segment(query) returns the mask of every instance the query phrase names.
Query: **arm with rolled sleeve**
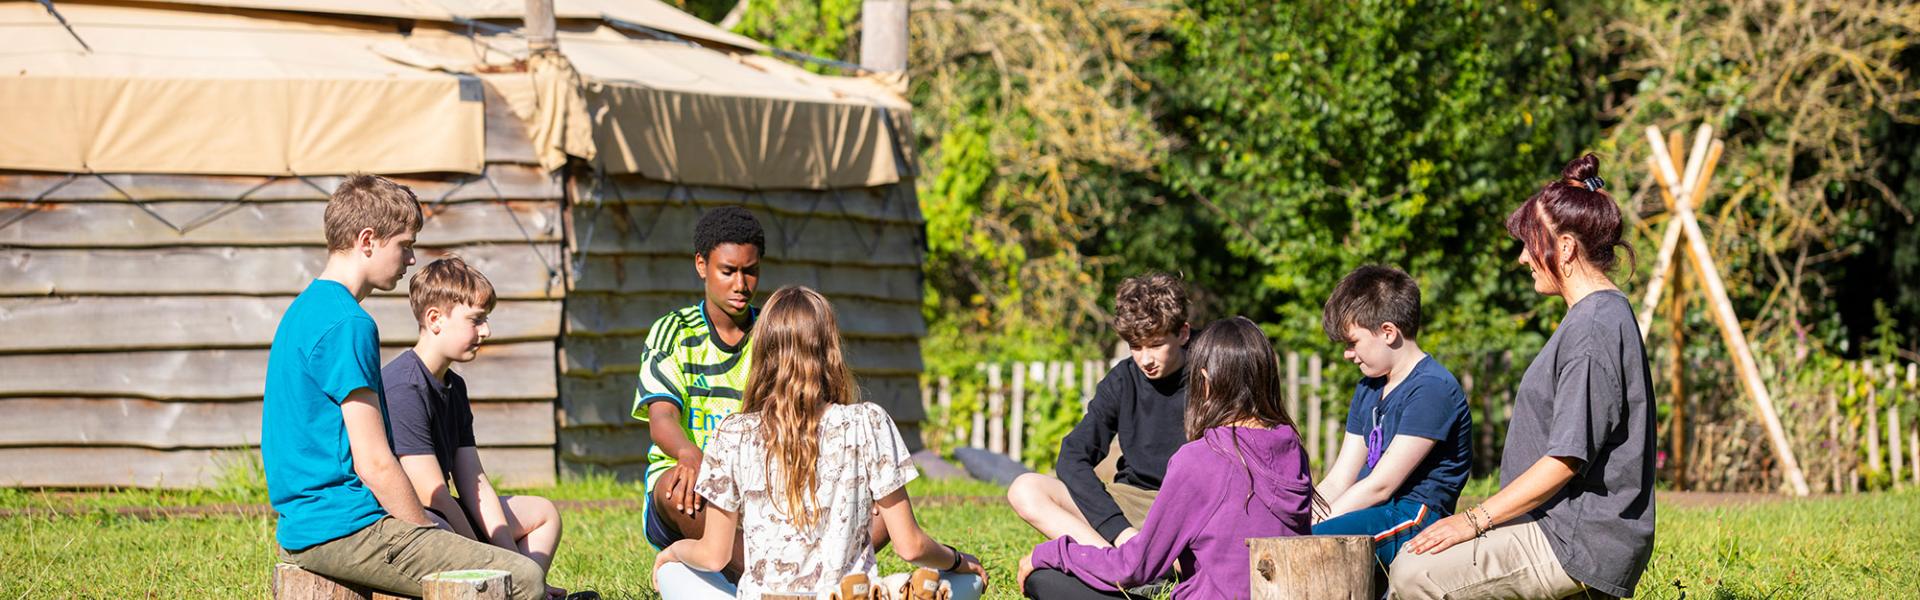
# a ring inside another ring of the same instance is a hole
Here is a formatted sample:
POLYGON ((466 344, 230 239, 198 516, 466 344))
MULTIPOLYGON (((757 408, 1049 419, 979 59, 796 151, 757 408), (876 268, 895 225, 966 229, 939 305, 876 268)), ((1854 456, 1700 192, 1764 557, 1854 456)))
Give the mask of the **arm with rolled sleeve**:
POLYGON ((1179 557, 1200 535, 1215 513, 1214 505, 1226 496, 1217 475, 1183 463, 1184 457, 1177 455, 1170 463, 1163 489, 1183 490, 1178 494, 1164 496, 1152 505, 1138 535, 1122 545, 1106 548, 1082 545, 1064 536, 1035 546, 1032 563, 1036 569, 1050 568, 1069 574, 1092 587, 1104 591, 1119 591, 1155 580, 1169 572, 1179 557))
MULTIPOLYGON (((1084 417, 1062 441, 1055 471, 1076 505, 1091 526, 1110 542, 1132 525, 1094 471, 1095 466, 1103 461, 1117 432, 1120 397, 1123 393, 1118 374, 1111 373, 1098 384, 1084 417)), ((1115 369, 1132 368, 1123 364, 1115 369)))

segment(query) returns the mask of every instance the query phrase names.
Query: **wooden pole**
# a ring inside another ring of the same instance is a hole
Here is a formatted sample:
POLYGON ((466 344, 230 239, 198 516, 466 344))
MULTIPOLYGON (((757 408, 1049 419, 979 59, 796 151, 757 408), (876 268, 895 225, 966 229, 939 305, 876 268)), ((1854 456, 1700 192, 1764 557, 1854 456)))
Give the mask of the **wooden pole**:
POLYGON ((556 23, 552 0, 525 0, 525 28, 530 50, 536 53, 557 48, 556 23))
MULTIPOLYGON (((963 438, 953 435, 956 431, 962 429, 955 420, 952 412, 952 387, 951 376, 943 375, 938 378, 937 401, 939 408, 939 413, 946 422, 950 430, 945 434, 946 442, 956 442, 963 438)), ((945 442, 939 450, 945 450, 945 442)))
POLYGON ((1002 386, 1002 365, 991 362, 988 366, 988 419, 987 430, 989 451, 1004 455, 1006 451, 1006 414, 1004 405, 1005 395, 1002 386))
MULTIPOLYGON (((986 389, 976 392, 974 405, 976 409, 972 417, 969 439, 969 447, 986 449, 987 413, 985 398, 986 389)), ((986 365, 982 363, 976 365, 976 370, 981 371, 986 370, 986 365)))
MULTIPOLYGON (((1743 382, 1761 415, 1789 488, 1795 495, 1806 496, 1809 492, 1804 476, 1771 401, 1771 395, 1761 378, 1758 366, 1729 299, 1699 225, 1692 211, 1690 199, 1683 195, 1675 198, 1676 213, 1682 224, 1696 273, 1708 294, 1708 301, 1743 382)), ((1658 127, 1648 127, 1647 133, 1657 156, 1669 157, 1665 143, 1660 139, 1658 127)), ((1677 176, 1668 165, 1658 170, 1664 184, 1671 190, 1677 183, 1677 176)), ((1701 136, 1711 136, 1711 128, 1703 125, 1701 136)))
POLYGON ((1253 600, 1338 600, 1375 598, 1374 583, 1375 560, 1371 536, 1317 535, 1247 539, 1250 561, 1250 595, 1253 600))
POLYGON ((865 0, 862 4, 860 60, 861 66, 875 72, 896 73, 906 71, 909 39, 909 0, 865 0))
MULTIPOLYGON (((1682 277, 1676 277, 1673 297, 1670 303, 1670 353, 1669 370, 1671 418, 1668 435, 1672 441, 1669 459, 1673 464, 1674 484, 1676 489, 1687 489, 1687 476, 1685 455, 1688 426, 1686 415, 1688 404, 1685 381, 1685 331, 1684 322, 1686 307, 1682 277)), ((1676 273, 1682 273, 1682 269, 1676 268, 1676 273)))
MULTIPOLYGON (((1011 411, 1006 420, 1008 425, 1008 445, 1005 449, 1005 455, 1018 462, 1020 459, 1023 440, 1024 418, 1026 407, 1026 401, 1030 378, 1028 364, 1015 361, 1012 365, 1011 411)), ((1037 380, 1031 380, 1036 389, 1041 382, 1037 380)))
POLYGON ((1838 493, 1842 491, 1842 469, 1839 450, 1843 445, 1840 426, 1840 417, 1837 402, 1837 396, 1830 392, 1827 394, 1828 406, 1828 418, 1829 434, 1828 455, 1830 466, 1830 493, 1838 493))
POLYGON ((1904 457, 1902 451, 1901 423, 1898 402, 1890 402, 1888 407, 1887 428, 1891 468, 1889 472, 1890 480, 1894 489, 1900 489, 1904 487, 1902 480, 1904 468, 1904 457))
POLYGON ((1868 468, 1870 472, 1882 472, 1883 465, 1880 452, 1878 415, 1879 409, 1877 398, 1877 388, 1874 375, 1875 369, 1871 362, 1863 361, 1860 366, 1861 371, 1867 382, 1867 407, 1866 411, 1867 423, 1865 431, 1868 460, 1868 468))
POLYGON ((1300 358, 1298 353, 1290 350, 1286 355, 1286 391, 1287 409, 1289 418, 1297 421, 1301 417, 1300 376, 1300 358))
POLYGON ((1308 366, 1308 418, 1304 421, 1307 437, 1307 454, 1310 461, 1319 458, 1320 440, 1320 429, 1319 424, 1322 418, 1322 406, 1319 388, 1321 382, 1322 360, 1319 355, 1315 354, 1309 357, 1308 366))
POLYGON ((1337 458, 1337 453, 1342 441, 1341 428, 1338 421, 1330 416, 1323 419, 1323 428, 1324 434, 1322 438, 1325 444, 1322 450, 1321 475, 1325 476, 1337 458))

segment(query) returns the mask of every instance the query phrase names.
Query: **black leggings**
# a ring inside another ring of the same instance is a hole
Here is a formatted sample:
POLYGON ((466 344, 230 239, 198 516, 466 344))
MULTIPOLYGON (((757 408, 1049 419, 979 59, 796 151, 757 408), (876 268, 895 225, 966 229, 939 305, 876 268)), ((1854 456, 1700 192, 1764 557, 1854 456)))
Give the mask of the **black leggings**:
POLYGON ((1075 577, 1058 570, 1050 569, 1036 569, 1028 576, 1023 592, 1026 597, 1039 600, 1124 599, 1129 597, 1119 592, 1108 592, 1094 589, 1075 577))

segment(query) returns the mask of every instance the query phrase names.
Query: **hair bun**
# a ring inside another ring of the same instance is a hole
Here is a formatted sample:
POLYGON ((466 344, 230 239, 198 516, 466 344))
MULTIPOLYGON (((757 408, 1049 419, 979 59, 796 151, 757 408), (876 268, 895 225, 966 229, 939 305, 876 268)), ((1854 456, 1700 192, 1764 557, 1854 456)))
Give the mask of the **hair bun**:
POLYGON ((1590 179, 1599 177, 1599 158, 1590 152, 1564 166, 1561 172, 1561 177, 1569 181, 1584 182, 1590 179))

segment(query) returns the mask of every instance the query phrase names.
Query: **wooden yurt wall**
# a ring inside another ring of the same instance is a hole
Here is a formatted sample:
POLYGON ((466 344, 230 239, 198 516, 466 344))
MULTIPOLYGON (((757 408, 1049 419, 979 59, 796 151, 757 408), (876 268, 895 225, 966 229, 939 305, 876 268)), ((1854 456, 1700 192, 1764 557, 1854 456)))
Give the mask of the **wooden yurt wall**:
MULTIPOLYGON (((256 464, 267 352, 281 313, 325 265, 323 210, 338 177, 293 178, 0 173, 0 486, 100 486, 197 487, 215 484, 225 473, 256 464)), ((476 436, 489 471, 507 485, 543 485, 555 480, 556 346, 565 291, 561 186, 532 162, 522 129, 489 97, 488 168, 483 176, 395 177, 415 190, 428 217, 418 240, 417 266, 454 252, 488 275, 500 297, 492 318, 492 334, 475 362, 455 367, 468 381, 474 404, 476 436)), ((374 294, 363 303, 380 327, 383 362, 411 345, 418 335, 403 283, 398 290, 374 294)))
POLYGON ((800 284, 820 290, 835 305, 849 360, 867 399, 885 407, 899 424, 910 446, 919 449, 918 424, 925 419, 917 380, 923 369, 919 341, 926 331, 921 309, 924 224, 911 181, 880 188, 828 191, 752 191, 676 185, 630 177, 597 179, 587 176, 574 181, 569 241, 573 256, 561 354, 559 458, 563 473, 609 472, 629 481, 644 473, 649 442, 645 425, 630 416, 645 337, 652 322, 667 312, 700 301, 703 291, 692 264, 694 226, 703 210, 725 205, 746 205, 759 219, 769 238, 756 303, 781 285, 800 284))

